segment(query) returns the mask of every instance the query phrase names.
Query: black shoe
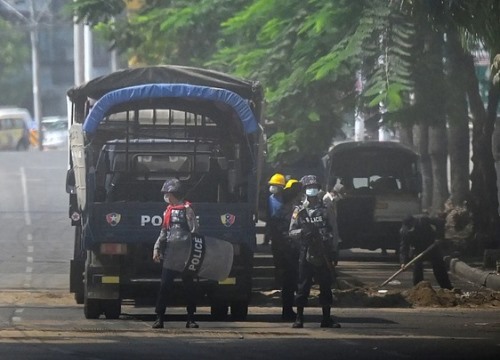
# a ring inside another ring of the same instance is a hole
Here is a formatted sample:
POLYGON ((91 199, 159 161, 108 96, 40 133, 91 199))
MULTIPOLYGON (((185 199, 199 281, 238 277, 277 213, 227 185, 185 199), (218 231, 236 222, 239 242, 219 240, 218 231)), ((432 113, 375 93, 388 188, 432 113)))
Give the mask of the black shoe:
POLYGON ((292 328, 302 328, 304 327, 303 323, 304 322, 298 319, 293 323, 292 328))
POLYGON ((157 320, 153 323, 152 327, 153 329, 157 329, 164 328, 164 321, 163 317, 159 315, 157 318, 157 320))
POLYGON ((282 320, 288 321, 292 321, 296 319, 297 315, 293 310, 294 309, 283 309, 282 314, 282 320))
POLYGON ((186 328, 199 328, 199 325, 193 320, 188 320, 186 323, 186 328))
POLYGON ((320 324, 320 327, 323 328, 341 328, 341 326, 340 324, 335 322, 332 318, 326 318, 328 319, 323 319, 320 324))

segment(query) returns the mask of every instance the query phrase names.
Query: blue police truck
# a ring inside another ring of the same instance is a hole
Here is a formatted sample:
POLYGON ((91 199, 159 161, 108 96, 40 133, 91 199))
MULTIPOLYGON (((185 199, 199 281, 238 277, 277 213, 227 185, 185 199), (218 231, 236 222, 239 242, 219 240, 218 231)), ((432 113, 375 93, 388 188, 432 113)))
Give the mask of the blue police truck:
MULTIPOLYGON (((233 261, 229 277, 218 281, 198 279, 198 303, 209 305, 214 319, 225 319, 229 312, 233 319, 244 320, 247 315, 252 286, 252 264, 255 245, 259 184, 264 145, 261 122, 264 93, 259 82, 236 78, 220 72, 191 67, 163 65, 121 70, 92 80, 67 92, 70 124, 69 138, 70 151, 66 190, 69 195, 69 217, 75 229, 73 258, 70 269, 70 289, 78 303, 83 304, 85 318, 97 318, 104 314, 107 319, 119 318, 123 300, 145 305, 156 297, 162 266, 152 261, 152 249, 159 232, 166 205, 160 190, 166 177, 178 177, 188 190, 186 197, 191 203, 197 215, 201 234, 230 242, 233 247, 233 259, 224 259, 222 255, 220 261, 233 261)), ((185 303, 179 286, 171 300, 173 306, 185 303)))

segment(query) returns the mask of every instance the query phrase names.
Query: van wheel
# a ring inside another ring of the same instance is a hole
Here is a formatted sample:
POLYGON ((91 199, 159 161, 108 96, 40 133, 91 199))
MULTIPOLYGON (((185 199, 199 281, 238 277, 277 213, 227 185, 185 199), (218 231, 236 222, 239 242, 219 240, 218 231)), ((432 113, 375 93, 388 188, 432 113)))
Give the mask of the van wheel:
POLYGON ((238 321, 245 321, 247 317, 248 313, 248 302, 246 301, 233 301, 231 304, 231 316, 233 320, 238 321))
POLYGON ((213 320, 218 321, 224 321, 227 319, 228 311, 228 305, 222 302, 215 302, 211 304, 211 316, 213 320))
POLYGON ((119 299, 115 300, 107 300, 104 304, 104 313, 107 319, 118 319, 121 313, 121 301, 122 300, 119 299))
POLYGON ((86 319, 98 319, 102 312, 101 305, 101 301, 97 299, 91 299, 85 298, 84 301, 84 314, 86 319))

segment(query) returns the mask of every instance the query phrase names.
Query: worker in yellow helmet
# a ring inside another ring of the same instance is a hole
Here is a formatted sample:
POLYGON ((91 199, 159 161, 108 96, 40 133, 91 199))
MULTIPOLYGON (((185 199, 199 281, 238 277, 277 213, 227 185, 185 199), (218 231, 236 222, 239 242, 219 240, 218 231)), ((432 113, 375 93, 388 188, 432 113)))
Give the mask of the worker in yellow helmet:
POLYGON ((280 173, 276 173, 272 175, 268 182, 270 194, 268 198, 267 207, 266 233, 264 239, 264 245, 269 245, 269 242, 272 241, 271 227, 274 219, 279 212, 283 205, 282 192, 286 184, 285 176, 280 173))

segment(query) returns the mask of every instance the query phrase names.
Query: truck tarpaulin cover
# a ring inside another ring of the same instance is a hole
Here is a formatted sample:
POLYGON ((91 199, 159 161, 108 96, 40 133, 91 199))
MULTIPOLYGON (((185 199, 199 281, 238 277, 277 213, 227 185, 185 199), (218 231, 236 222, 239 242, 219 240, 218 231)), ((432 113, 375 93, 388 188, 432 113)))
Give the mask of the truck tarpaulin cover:
POLYGON ((156 83, 129 87, 112 91, 106 94, 99 99, 92 108, 83 125, 83 130, 90 134, 94 133, 97 129, 101 121, 106 115, 107 111, 111 109, 115 105, 136 100, 159 98, 191 98, 221 102, 231 107, 237 114, 243 126, 245 133, 252 133, 258 130, 258 123, 247 101, 234 92, 218 88, 185 84, 160 84, 156 83))
POLYGON ((243 98, 258 103, 262 100, 263 96, 262 86, 259 82, 241 79, 216 71, 191 67, 170 65, 141 67, 121 70, 113 73, 96 78, 82 85, 70 89, 67 93, 70 100, 75 103, 83 103, 89 98, 94 99, 98 99, 110 91, 132 86, 157 83, 170 84, 187 84, 226 89, 235 93, 243 98))

